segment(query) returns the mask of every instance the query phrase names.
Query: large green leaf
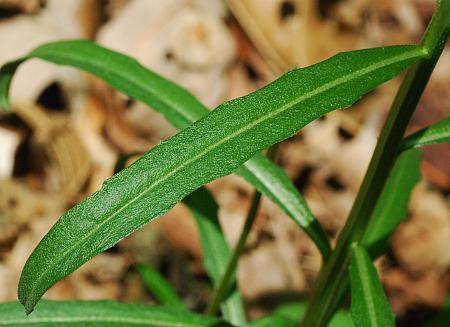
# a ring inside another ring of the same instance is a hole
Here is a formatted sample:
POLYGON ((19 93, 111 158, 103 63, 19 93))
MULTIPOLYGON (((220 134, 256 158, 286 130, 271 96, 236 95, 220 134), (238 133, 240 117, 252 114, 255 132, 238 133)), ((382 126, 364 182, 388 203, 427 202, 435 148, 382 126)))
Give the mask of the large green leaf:
POLYGON ((149 221, 164 214, 179 201, 202 185, 232 172, 259 151, 291 136, 308 123, 334 109, 348 107, 363 95, 397 74, 424 55, 423 50, 416 46, 395 46, 342 53, 318 64, 302 69, 291 71, 267 86, 247 96, 224 103, 206 116, 169 139, 159 144, 129 167, 106 181, 100 190, 64 214, 43 239, 28 260, 24 268, 19 285, 19 299, 24 305, 27 312, 31 311, 44 292, 56 282, 69 274, 95 255, 107 249, 149 221))
POLYGON ((169 307, 165 307, 130 304, 108 301, 54 301, 42 300, 32 314, 28 316, 24 314, 22 306, 17 302, 6 303, 0 304, 0 326, 17 327, 29 326, 38 327, 58 326, 85 327, 93 326, 98 327, 123 326, 150 327, 210 327, 231 326, 223 321, 213 318, 190 313, 186 311, 169 307))
MULTIPOLYGON (((162 113, 173 126, 181 130, 208 114, 209 110, 200 103, 195 97, 179 86, 150 71, 133 59, 119 53, 101 47, 84 39, 51 43, 40 46, 27 56, 5 65, 0 70, 0 106, 9 110, 8 91, 13 74, 21 63, 30 58, 38 58, 58 64, 68 65, 82 69, 93 74, 107 82, 120 91, 147 104, 162 113)), ((314 241, 325 258, 330 253, 330 246, 325 233, 307 207, 305 202, 282 169, 267 160, 260 154, 256 154, 253 160, 251 159, 240 168, 238 173, 248 181, 255 184, 258 190, 280 206, 314 241)))
MULTIPOLYGON (((92 73, 108 82, 121 91, 152 106, 162 113, 176 128, 184 128, 204 116, 210 111, 185 90, 148 70, 134 60, 116 52, 103 48, 91 42, 83 40, 60 42, 42 46, 27 58, 37 57, 43 59, 80 68, 92 73), (42 52, 52 55, 42 56, 42 52), (97 59, 107 57, 107 61, 97 59)), ((266 157, 258 154, 239 169, 238 173, 281 207, 300 227, 304 228, 315 242, 325 258, 330 251, 330 247, 326 236, 321 227, 308 208, 306 203, 283 170, 269 161, 266 157)), ((221 308, 225 317, 238 324, 243 323, 245 317, 241 299, 236 289, 221 308)), ((8 90, 11 79, 19 64, 27 59, 23 58, 3 67, 0 76, 0 102, 5 108, 9 108, 8 90)), ((208 236, 203 233, 202 238, 221 239, 218 243, 217 247, 228 248, 222 237, 218 235, 218 225, 213 224, 208 227, 199 229, 206 233, 210 232, 214 235, 208 236)), ((208 250, 210 245, 206 243, 206 267, 209 272, 221 266, 210 263, 212 255, 219 260, 218 255, 208 250)), ((198 224, 204 224, 208 225, 207 216, 201 214, 196 216, 198 224)), ((216 207, 215 200, 209 196, 211 203, 206 207, 216 207)), ((198 208, 189 208, 195 212, 199 212, 198 208)), ((221 274, 215 273, 216 279, 221 274)))
POLYGON ((362 244, 366 247, 373 258, 383 254, 387 249, 387 240, 402 221, 406 218, 410 195, 413 188, 421 178, 420 169, 420 164, 422 155, 420 151, 413 149, 400 154, 396 161, 388 179, 384 187, 371 219, 368 227, 363 239, 362 244))
POLYGON ((402 143, 401 148, 402 151, 412 148, 416 148, 428 145, 436 144, 450 141, 450 116, 442 120, 437 123, 420 130, 405 138, 402 143))
POLYGON ((159 302, 164 305, 169 305, 175 307, 182 308, 186 307, 178 296, 176 292, 166 279, 157 271, 148 265, 144 264, 138 264, 136 268, 143 281, 144 284, 150 291, 159 302))
POLYGON ((363 247, 354 243, 351 248, 352 252, 352 256, 350 268, 351 290, 351 312, 354 323, 356 327, 384 327, 395 326, 395 319, 390 307, 374 266, 369 256, 363 247))
MULTIPOLYGON (((218 216, 218 207, 212 196, 206 188, 200 188, 186 197, 183 201, 188 207, 196 221, 199 231, 204 265, 216 288, 219 284, 222 276, 225 272, 230 255, 230 251, 219 223, 218 216)), ((225 319, 235 325, 242 325, 246 323, 245 313, 241 297, 237 289, 235 287, 233 291, 222 303, 221 308, 225 319)))

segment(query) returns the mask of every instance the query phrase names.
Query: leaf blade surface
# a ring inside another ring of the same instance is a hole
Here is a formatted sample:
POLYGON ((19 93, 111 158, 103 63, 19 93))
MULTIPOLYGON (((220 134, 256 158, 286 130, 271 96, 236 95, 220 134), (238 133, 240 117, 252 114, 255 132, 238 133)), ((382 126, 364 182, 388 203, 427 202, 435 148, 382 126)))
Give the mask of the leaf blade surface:
POLYGON ((155 297, 161 304, 179 308, 185 308, 185 307, 182 301, 178 296, 176 292, 166 279, 157 271, 148 265, 144 264, 139 264, 135 267, 141 277, 145 286, 150 290, 155 297))
POLYGON ((28 316, 23 313, 23 307, 17 302, 4 303, 0 304, 0 326, 17 327, 34 326, 32 327, 65 326, 77 327, 94 326, 100 327, 119 326, 152 327, 198 327, 202 326, 207 327, 231 326, 220 320, 213 318, 191 313, 183 310, 167 307, 120 303, 113 301, 55 301, 43 300, 32 314, 28 316))
POLYGON ((374 266, 370 258, 365 249, 361 246, 353 243, 351 248, 352 254, 352 258, 350 267, 351 291, 351 313, 355 327, 384 327, 395 326, 394 316, 390 307, 374 266))
POLYGON ((401 146, 401 150, 404 151, 411 148, 418 148, 423 146, 436 144, 450 141, 450 116, 432 125, 418 131, 409 136, 404 139, 401 146))
POLYGON ((383 254, 387 249, 387 241, 399 224, 406 218, 410 195, 414 187, 421 178, 420 166, 422 154, 419 150, 411 149, 400 154, 395 163, 388 178, 372 216, 362 241, 363 246, 367 249, 373 259, 383 254))
MULTIPOLYGON (((58 64, 72 66, 87 71, 102 79, 120 91, 147 104, 164 115, 167 120, 176 128, 183 129, 209 113, 208 109, 204 106, 191 94, 181 87, 147 69, 135 60, 117 52, 104 48, 86 40, 72 40, 46 44, 39 47, 26 56, 3 66, 0 71, 0 106, 9 109, 8 89, 13 76, 18 66, 26 60, 33 58, 38 58, 58 64)), ((300 212, 311 213, 305 201, 281 168, 267 160, 260 154, 256 154, 253 158, 246 162, 237 173, 255 186, 262 193, 271 199, 309 235, 317 245, 323 256, 327 257, 331 249, 326 235, 314 216, 302 216, 300 212)))
POLYGON ((129 167, 106 181, 100 190, 78 205, 66 212, 43 239, 27 261, 22 274, 19 286, 19 299, 29 313, 46 290, 59 280, 69 274, 95 255, 107 249, 149 221, 167 212, 179 201, 202 185, 232 172, 259 151, 292 135, 308 123, 332 110, 349 106, 367 92, 396 75, 425 54, 418 46, 395 46, 374 49, 362 50, 339 54, 319 64, 289 72, 269 85, 247 96, 226 102, 192 125, 155 147, 129 167))
MULTIPOLYGON (((203 264, 215 287, 219 285, 222 276, 225 272, 230 255, 230 250, 222 232, 218 218, 218 207, 209 191, 205 188, 200 188, 186 197, 183 201, 188 207, 197 224, 199 230, 203 259, 203 264)), ((231 323, 238 326, 246 324, 245 312, 241 296, 235 286, 232 291, 222 303, 221 308, 224 318, 231 323)))

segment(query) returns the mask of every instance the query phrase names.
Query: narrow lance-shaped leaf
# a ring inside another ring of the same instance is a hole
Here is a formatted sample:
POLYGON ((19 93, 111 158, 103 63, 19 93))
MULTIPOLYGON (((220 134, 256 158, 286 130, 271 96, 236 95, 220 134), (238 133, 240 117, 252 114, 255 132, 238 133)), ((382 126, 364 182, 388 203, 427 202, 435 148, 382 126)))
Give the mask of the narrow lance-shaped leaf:
MULTIPOLYGON (((204 267, 216 287, 220 283, 221 277, 224 273, 230 256, 230 251, 219 223, 218 216, 218 207, 212 196, 206 188, 200 188, 186 197, 183 201, 188 207, 196 221, 199 231, 202 250, 204 267)), ((236 287, 231 294, 224 300, 221 306, 222 312, 226 320, 235 325, 241 326, 246 323, 245 313, 241 297, 236 287)))
POLYGON ((450 116, 442 120, 437 123, 420 130, 405 138, 402 143, 401 148, 402 151, 412 148, 416 148, 428 145, 436 144, 450 141, 450 116))
POLYGON ((355 327, 384 327, 395 326, 395 319, 390 307, 374 266, 369 256, 364 248, 354 243, 351 248, 352 256, 350 268, 351 290, 351 313, 355 327))
MULTIPOLYGON (((209 113, 208 109, 204 106, 193 96, 184 89, 150 71, 141 65, 135 60, 119 53, 103 48, 87 40, 73 40, 46 44, 36 49, 29 55, 3 66, 0 71, 0 106, 9 109, 8 91, 12 76, 20 63, 30 58, 40 58, 57 64, 70 65, 84 70, 93 74, 109 83, 120 91, 151 106, 163 114, 174 127, 183 129, 209 113)), ((327 257, 330 251, 330 246, 327 238, 321 227, 311 213, 302 197, 293 185, 283 170, 258 153, 254 158, 245 163, 237 173, 255 186, 260 191, 281 207, 299 226, 303 228, 316 244, 324 257, 327 257)))
POLYGON ((205 117, 154 148, 129 167, 106 181, 100 190, 64 214, 43 239, 28 260, 24 268, 19 285, 19 299, 29 313, 45 291, 60 279, 69 274, 95 255, 107 249, 149 221, 164 214, 179 201, 199 187, 213 180, 228 174, 241 165, 257 152, 291 136, 308 123, 334 109, 347 107, 381 83, 391 78, 424 55, 420 46, 395 46, 342 53, 316 65, 292 71, 265 87, 247 96, 224 103, 205 117))
POLYGON ((31 326, 36 327, 62 326, 81 327, 92 326, 101 327, 122 326, 145 327, 219 327, 232 326, 222 321, 214 318, 191 313, 182 309, 134 304, 127 304, 111 301, 53 301, 43 300, 37 307, 34 313, 27 317, 23 311, 23 307, 17 302, 13 302, 0 304, 0 326, 17 327, 31 326))
POLYGON ((265 195, 281 208, 297 225, 303 228, 315 243, 325 260, 331 252, 331 249, 326 235, 318 221, 314 216, 306 202, 285 172, 276 165, 269 159, 262 155, 256 155, 242 166, 234 172, 241 176, 256 188, 260 192, 265 195))
POLYGON ((144 284, 161 304, 168 305, 179 308, 185 308, 184 304, 178 296, 176 292, 166 279, 157 271, 148 265, 144 264, 138 264, 136 268, 144 283, 144 284))
POLYGON ((396 162, 384 187, 363 239, 362 243, 373 258, 383 254, 387 249, 387 241, 398 225, 406 218, 410 195, 413 188, 421 178, 420 169, 420 165, 422 154, 419 150, 412 149, 402 153, 397 159, 396 162))

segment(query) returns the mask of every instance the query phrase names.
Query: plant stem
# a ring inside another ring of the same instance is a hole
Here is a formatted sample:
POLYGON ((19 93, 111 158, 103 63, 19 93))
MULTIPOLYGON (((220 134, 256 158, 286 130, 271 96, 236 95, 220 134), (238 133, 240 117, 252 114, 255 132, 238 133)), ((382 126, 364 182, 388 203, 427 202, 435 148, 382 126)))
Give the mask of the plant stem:
POLYGON ((239 258, 245 248, 246 241, 256 218, 256 215, 259 207, 261 196, 261 192, 255 191, 253 195, 251 205, 249 210, 237 244, 233 251, 232 255, 228 261, 226 269, 216 290, 212 301, 206 313, 211 316, 216 315, 222 301, 226 296, 232 286, 232 282, 236 279, 234 278, 238 260, 239 258))
POLYGON ((350 259, 350 244, 361 240, 365 232, 381 192, 396 159, 399 147, 408 124, 448 38, 450 30, 450 0, 438 1, 438 7, 425 34, 421 44, 426 56, 410 68, 400 88, 392 105, 362 184, 345 226, 338 238, 336 246, 330 258, 321 271, 315 286, 302 326, 325 326, 340 304, 348 289, 348 267, 350 259))
MULTIPOLYGON (((207 314, 212 316, 216 314, 222 301, 229 291, 235 278, 235 273, 237 266, 238 260, 245 248, 247 238, 255 221, 261 199, 261 192, 255 191, 252 197, 251 205, 248 212, 237 244, 233 251, 232 255, 228 261, 226 269, 216 290, 214 295, 213 300, 207 310, 207 314)), ((266 156, 273 161, 276 159, 278 148, 278 144, 273 144, 267 151, 266 156)))

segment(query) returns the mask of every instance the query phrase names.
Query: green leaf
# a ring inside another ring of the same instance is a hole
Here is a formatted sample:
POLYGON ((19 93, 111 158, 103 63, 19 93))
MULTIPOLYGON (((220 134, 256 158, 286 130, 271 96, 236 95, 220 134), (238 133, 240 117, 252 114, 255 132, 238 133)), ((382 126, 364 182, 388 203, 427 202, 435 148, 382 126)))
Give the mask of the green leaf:
MULTIPOLYGON (((20 63, 30 58, 40 58, 54 63, 74 66, 89 72, 103 79, 122 92, 153 107, 160 112, 176 127, 182 129, 206 115, 209 111, 190 94, 185 90, 148 70, 133 59, 113 51, 101 47, 85 40, 75 40, 46 44, 36 49, 29 55, 2 67, 0 71, 0 103, 4 108, 9 108, 8 97, 8 89, 12 76, 20 63)), ((309 209, 300 195, 281 169, 270 163, 272 167, 271 178, 260 178, 266 174, 267 165, 261 159, 248 162, 244 165, 252 169, 243 168, 238 171, 245 179, 252 182, 259 180, 257 187, 259 191, 267 196, 280 206, 297 224, 303 228, 318 246, 324 257, 329 254, 330 248, 326 235, 312 215, 301 216, 301 212, 308 213, 309 209)))
MULTIPOLYGON (((183 201, 187 205, 198 225, 202 250, 204 266, 212 280, 215 287, 217 287, 226 269, 227 263, 230 257, 230 251, 219 223, 218 216, 218 207, 213 197, 206 188, 200 188, 186 197, 183 201)), ((235 325, 242 325, 246 323, 245 313, 241 297, 237 289, 235 287, 233 291, 221 305, 222 312, 226 320, 235 325)))
POLYGON ((154 296, 161 304, 168 305, 179 308, 185 308, 184 304, 178 296, 176 292, 168 282, 159 272, 155 270, 151 267, 145 264, 136 264, 136 269, 140 275, 143 281, 145 286, 149 289, 154 296))
MULTIPOLYGON (((107 82, 120 91, 147 104, 162 113, 173 126, 179 129, 183 129, 208 114, 209 110, 205 107, 192 95, 182 88, 147 69, 135 60, 124 55, 101 47, 87 40, 73 40, 46 44, 39 47, 26 56, 3 66, 0 70, 0 106, 9 109, 8 91, 12 77, 19 65, 26 60, 33 58, 38 58, 58 64, 67 65, 82 69, 93 74, 107 82)), ((323 256, 327 257, 330 251, 330 246, 326 235, 317 221, 312 215, 301 216, 302 212, 310 212, 304 200, 282 169, 267 160, 261 154, 256 154, 254 158, 249 160, 237 173, 251 183, 256 183, 255 187, 281 207, 297 224, 304 229, 317 245, 323 256), (268 168, 271 172, 265 172, 268 168)))
POLYGON ((450 320, 450 296, 447 296, 443 307, 439 313, 432 319, 425 324, 424 327, 447 327, 450 320))
MULTIPOLYGON (((284 304, 277 308, 274 313, 270 315, 257 320, 248 325, 254 327, 270 327, 274 326, 293 327, 299 326, 299 324, 302 320, 306 311, 306 303, 287 303, 289 304, 284 304)), ((341 310, 337 311, 329 323, 327 327, 350 327, 354 326, 353 322, 348 312, 341 310)))
POLYGON ((198 327, 202 326, 207 327, 232 326, 220 320, 213 318, 199 315, 175 308, 122 303, 111 301, 54 301, 42 300, 32 314, 27 317, 23 312, 23 307, 17 302, 13 302, 0 304, 0 326, 17 327, 30 326, 37 327, 60 326, 83 327, 93 326, 100 327, 120 326, 153 327, 198 327))
MULTIPOLYGON (((215 286, 220 282, 220 277, 223 273, 230 255, 229 249, 220 226, 218 218, 218 207, 214 198, 206 188, 202 187, 187 196, 183 201, 192 214, 195 219, 199 229, 201 242, 204 265, 215 286)), ((184 308, 184 305, 177 295, 175 291, 162 275, 148 265, 140 264, 136 267, 146 286, 161 303, 184 308)), ((235 325, 242 325, 246 323, 245 312, 241 297, 236 287, 235 287, 232 293, 222 304, 222 311, 225 319, 235 325)), ((116 172, 123 170, 125 160, 122 159, 117 166, 116 172)))
POLYGON ((355 327, 384 327, 395 326, 395 319, 390 307, 374 266, 369 256, 363 247, 354 243, 351 248, 352 256, 350 268, 351 290, 351 313, 355 327))
POLYGON ((436 3, 436 9, 437 11, 441 11, 444 17, 445 17, 448 19, 445 19, 445 28, 447 29, 447 33, 450 33, 450 21, 448 18, 449 16, 450 18, 450 2, 447 0, 437 0, 436 3))
POLYGON ((450 116, 442 120, 437 123, 420 130, 405 138, 402 143, 401 147, 401 151, 403 151, 412 148, 416 148, 428 145, 436 144, 450 141, 450 116))
POLYGON ((402 221, 406 218, 410 195, 410 193, 421 177, 420 170, 420 165, 422 153, 416 149, 412 149, 400 154, 396 161, 380 197, 375 209, 364 237, 362 243, 371 255, 374 258, 384 253, 387 249, 387 240, 402 221))
MULTIPOLYGON (((23 270, 19 285, 19 299, 29 313, 45 291, 58 281, 69 274, 95 255, 107 249, 146 223, 167 212, 179 201, 202 185, 232 172, 259 151, 291 136, 308 123, 332 110, 349 106, 363 95, 394 76, 424 55, 420 46, 394 46, 341 53, 318 64, 302 69, 291 71, 267 86, 247 96, 224 103, 200 120, 154 148, 129 167, 107 180, 99 191, 65 213, 42 240, 29 258, 23 270)), ((101 59, 108 62, 108 56, 101 59)))
POLYGON ((321 253, 325 261, 331 252, 331 248, 326 235, 319 223, 312 213, 309 207, 304 199, 285 172, 266 157, 262 155, 256 155, 242 166, 238 168, 235 172, 246 180, 256 188, 261 193, 265 195, 281 208, 296 224, 305 230, 305 231, 315 243, 321 253))
POLYGON ((295 327, 299 326, 299 321, 292 320, 283 316, 275 315, 270 315, 256 320, 248 325, 250 327, 271 327, 276 326, 291 327, 295 327))

